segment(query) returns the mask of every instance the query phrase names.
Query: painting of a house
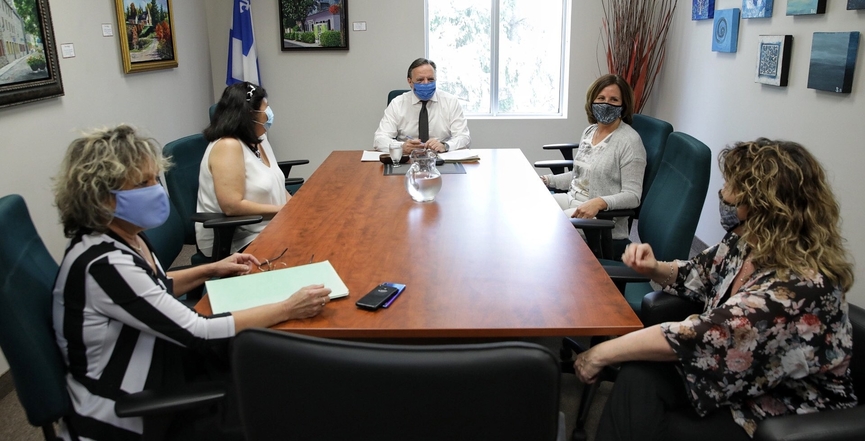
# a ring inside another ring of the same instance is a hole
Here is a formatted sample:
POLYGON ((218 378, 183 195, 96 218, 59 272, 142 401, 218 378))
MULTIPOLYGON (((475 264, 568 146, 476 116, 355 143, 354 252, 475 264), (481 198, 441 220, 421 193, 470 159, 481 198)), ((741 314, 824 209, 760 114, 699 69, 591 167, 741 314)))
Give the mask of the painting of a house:
POLYGON ((280 11, 282 50, 325 49, 348 49, 347 16, 347 0, 279 0, 280 11))

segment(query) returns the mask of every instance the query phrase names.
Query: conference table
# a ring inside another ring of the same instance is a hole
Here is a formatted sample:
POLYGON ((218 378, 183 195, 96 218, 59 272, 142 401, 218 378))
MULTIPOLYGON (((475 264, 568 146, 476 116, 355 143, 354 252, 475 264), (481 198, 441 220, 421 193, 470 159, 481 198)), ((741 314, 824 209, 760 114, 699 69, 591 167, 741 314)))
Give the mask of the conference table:
MULTIPOLYGON (((465 174, 442 174, 442 189, 433 202, 415 203, 406 192, 403 176, 384 176, 381 162, 361 162, 362 151, 333 151, 246 250, 262 261, 289 249, 280 260, 289 267, 328 260, 349 289, 350 296, 331 301, 317 317, 280 323, 275 329, 328 338, 370 339, 443 338, 503 339, 554 336, 623 335, 643 326, 519 149, 473 149, 481 160, 463 164, 465 174), (382 282, 405 283, 406 289, 389 308, 370 311, 358 308, 354 302, 382 282)), ((196 308, 202 315, 211 313, 206 295, 196 308)))

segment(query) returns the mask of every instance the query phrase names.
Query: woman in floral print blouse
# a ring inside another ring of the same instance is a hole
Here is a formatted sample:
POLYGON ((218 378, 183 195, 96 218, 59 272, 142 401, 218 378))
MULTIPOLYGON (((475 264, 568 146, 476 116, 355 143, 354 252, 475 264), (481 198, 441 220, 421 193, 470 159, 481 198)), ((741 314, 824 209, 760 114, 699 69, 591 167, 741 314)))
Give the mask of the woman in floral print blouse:
POLYGON ((688 261, 658 262, 648 244, 630 245, 623 255, 624 263, 663 286, 666 292, 704 304, 704 312, 681 321, 656 325, 598 345, 578 355, 574 367, 583 382, 593 383, 604 366, 624 362, 601 419, 596 440, 686 439, 690 441, 750 439, 759 421, 773 416, 851 407, 857 403, 848 367, 852 351, 851 328, 845 294, 853 282, 853 269, 840 236, 839 208, 819 162, 799 144, 761 138, 753 142, 743 142, 722 151, 719 157, 725 184, 719 194, 722 225, 728 232, 721 242, 688 261))

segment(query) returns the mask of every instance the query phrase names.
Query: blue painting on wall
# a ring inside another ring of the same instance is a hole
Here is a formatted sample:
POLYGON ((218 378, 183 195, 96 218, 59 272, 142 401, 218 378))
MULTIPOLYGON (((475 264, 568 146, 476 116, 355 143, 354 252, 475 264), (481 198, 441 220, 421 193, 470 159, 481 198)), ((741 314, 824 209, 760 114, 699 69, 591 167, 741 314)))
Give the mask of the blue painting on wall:
POLYGON ((740 9, 736 8, 731 9, 717 10, 715 13, 713 30, 712 47, 712 51, 733 53, 737 51, 737 46, 740 15, 740 9))
POLYGON ((692 20, 705 20, 714 18, 715 6, 715 0, 692 0, 692 20))
POLYGON ((787 16, 796 15, 812 15, 825 13, 826 4, 826 0, 788 0, 786 14, 787 16))
POLYGON ((821 90, 839 93, 850 93, 852 89, 853 78, 859 43, 859 31, 852 32, 814 32, 812 46, 807 87, 811 89, 821 90))
POLYGON ((792 35, 760 35, 757 59, 757 69, 755 82, 780 87, 786 87, 788 82, 791 50, 793 38, 792 35))
POLYGON ((766 18, 772 16, 773 6, 773 0, 743 0, 742 13, 742 19, 757 18, 766 18))
POLYGON ((865 0, 848 0, 847 3, 847 10, 850 10, 865 9, 865 0))

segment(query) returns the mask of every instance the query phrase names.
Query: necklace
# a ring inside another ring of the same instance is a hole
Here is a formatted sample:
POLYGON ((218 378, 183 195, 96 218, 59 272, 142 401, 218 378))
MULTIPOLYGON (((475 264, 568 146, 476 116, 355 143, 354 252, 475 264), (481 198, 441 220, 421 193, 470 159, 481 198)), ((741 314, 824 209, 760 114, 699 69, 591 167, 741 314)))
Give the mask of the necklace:
POLYGON ((754 272, 753 264, 752 260, 749 258, 744 262, 739 274, 740 274, 739 281, 742 285, 746 282, 754 272))
POLYGON ((261 160, 261 153, 259 150, 257 145, 255 146, 248 146, 248 147, 259 160, 261 160))

